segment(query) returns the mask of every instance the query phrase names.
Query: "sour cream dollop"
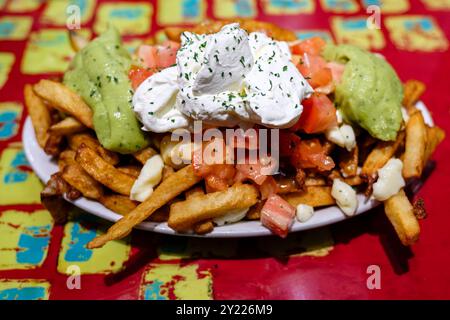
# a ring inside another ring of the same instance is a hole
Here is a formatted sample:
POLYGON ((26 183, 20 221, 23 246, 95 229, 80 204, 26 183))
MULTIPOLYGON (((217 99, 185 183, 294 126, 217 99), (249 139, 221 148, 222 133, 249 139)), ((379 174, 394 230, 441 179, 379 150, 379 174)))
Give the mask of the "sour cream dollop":
POLYGON ((161 132, 173 131, 178 128, 191 128, 193 120, 202 120, 206 125, 232 127, 238 125, 259 124, 269 127, 283 128, 292 126, 299 118, 303 109, 300 101, 310 96, 313 90, 291 61, 291 56, 287 43, 273 40, 264 34, 257 32, 248 34, 235 23, 224 26, 217 34, 200 35, 188 32, 183 33, 180 48, 177 54, 177 65, 163 70, 146 79, 138 88, 133 97, 133 107, 136 115, 143 125, 142 129, 146 131, 161 132))

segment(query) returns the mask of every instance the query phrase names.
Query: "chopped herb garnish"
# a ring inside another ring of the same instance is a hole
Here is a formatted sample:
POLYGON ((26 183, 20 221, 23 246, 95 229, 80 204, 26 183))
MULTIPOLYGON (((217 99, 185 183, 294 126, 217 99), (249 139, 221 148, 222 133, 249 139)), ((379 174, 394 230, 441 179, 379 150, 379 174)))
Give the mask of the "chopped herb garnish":
POLYGON ((284 72, 286 72, 288 68, 288 66, 284 66, 283 69, 284 72))

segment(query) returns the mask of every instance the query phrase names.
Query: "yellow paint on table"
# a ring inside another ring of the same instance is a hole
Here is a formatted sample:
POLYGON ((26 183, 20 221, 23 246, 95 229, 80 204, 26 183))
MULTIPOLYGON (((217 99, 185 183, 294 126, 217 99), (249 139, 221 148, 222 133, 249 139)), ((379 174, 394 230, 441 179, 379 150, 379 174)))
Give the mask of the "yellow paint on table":
POLYGON ((219 19, 245 18, 253 18, 257 16, 257 8, 255 0, 214 0, 213 5, 213 12, 215 17, 219 19))
POLYGON ((92 18, 96 4, 96 0, 85 0, 81 1, 73 0, 50 0, 52 1, 47 1, 47 5, 42 15, 41 19, 41 23, 53 25, 58 26, 65 26, 70 19, 74 12, 71 10, 73 5, 77 6, 79 9, 79 20, 80 24, 86 23, 92 18))
POLYGON ((70 221, 66 223, 64 230, 64 234, 59 255, 57 269, 59 273, 70 274, 68 270, 69 266, 76 266, 80 268, 81 274, 96 274, 100 273, 105 274, 118 272, 123 269, 124 263, 128 260, 131 248, 130 245, 130 237, 121 240, 111 241, 106 244, 101 248, 92 250, 86 248, 86 244, 98 235, 104 234, 109 225, 88 213, 76 209, 71 215, 70 221))
POLYGON ((23 149, 19 145, 11 146, 3 150, 0 159, 0 205, 31 204, 40 203, 40 192, 42 189, 42 184, 32 170, 25 156, 23 149))
POLYGON ((450 0, 421 0, 421 1, 428 10, 450 10, 450 0))
POLYGON ((47 280, 31 279, 22 279, 18 280, 8 279, 2 279, 0 282, 0 300, 48 300, 50 291, 50 284, 47 280))
POLYGON ((206 16, 206 11, 207 5, 205 0, 158 0, 158 7, 157 18, 158 24, 163 25, 191 24, 198 23, 202 22, 206 16))
POLYGON ((32 24, 32 18, 23 16, 4 16, 0 18, 0 40, 22 40, 26 39, 30 31, 32 24))
POLYGON ((53 221, 49 212, 45 210, 39 210, 31 213, 13 210, 1 212, 0 215, 0 270, 29 269, 36 268, 42 265, 47 256, 50 239, 50 234, 53 225, 53 221))
POLYGON ((338 13, 354 13, 358 11, 359 11, 359 7, 358 3, 354 0, 320 0, 323 10, 327 12, 338 13))
POLYGON ((15 56, 13 53, 7 52, 0 52, 0 89, 3 87, 7 80, 15 60, 15 56))
POLYGON ((261 0, 263 11, 268 15, 286 15, 305 14, 309 14, 314 13, 315 9, 315 0, 261 0))
MULTIPOLYGON (((410 7, 409 0, 363 0, 362 3, 363 6, 366 10, 369 6, 373 6, 373 5, 377 6, 381 9, 381 13, 384 14, 399 13, 403 13, 409 10, 410 7)), ((368 12, 368 14, 372 14, 374 12, 368 12)))
POLYGON ((151 27, 151 19, 153 12, 153 6, 149 3, 138 3, 116 2, 114 3, 105 3, 101 4, 97 12, 97 15, 94 26, 94 31, 98 34, 106 30, 108 25, 111 24, 117 28, 122 35, 141 35, 149 32, 151 27))
POLYGON ((148 268, 144 273, 140 293, 141 299, 148 300, 165 300, 169 299, 188 300, 210 300, 213 298, 212 289, 212 276, 210 270, 199 270, 199 266, 194 264, 182 266, 174 264, 150 264, 148 268), (173 291, 173 296, 169 293, 173 291))
POLYGON ((42 0, 13 0, 8 3, 7 10, 9 12, 18 12, 16 13, 29 12, 38 9, 43 2, 42 0))
POLYGON ((448 49, 448 41, 445 35, 433 17, 422 15, 402 15, 404 16, 388 17, 385 19, 385 23, 392 41, 398 49, 409 51, 421 51, 425 52, 444 51, 448 49))
POLYGON ((371 29, 367 28, 367 16, 360 16, 349 18, 345 18, 337 16, 331 17, 331 25, 337 44, 350 44, 369 50, 371 49, 380 50, 385 47, 385 40, 382 32, 378 29, 371 29))
MULTIPOLYGON (((25 74, 37 74, 57 72, 64 72, 68 67, 75 53, 70 45, 67 29, 42 29, 32 33, 25 50, 21 65, 21 72, 25 74)), ((77 31, 82 35, 90 39, 90 31, 86 29, 77 31)))

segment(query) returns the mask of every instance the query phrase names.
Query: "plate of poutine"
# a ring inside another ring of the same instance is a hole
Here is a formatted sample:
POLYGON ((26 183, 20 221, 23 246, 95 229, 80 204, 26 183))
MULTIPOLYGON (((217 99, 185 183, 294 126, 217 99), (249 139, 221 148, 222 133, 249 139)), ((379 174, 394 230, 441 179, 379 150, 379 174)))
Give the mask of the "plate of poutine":
POLYGON ((328 225, 365 212, 381 204, 403 244, 410 245, 417 241, 420 231, 418 217, 424 209, 422 203, 411 203, 404 191, 410 181, 421 178, 425 165, 446 134, 434 124, 428 109, 419 100, 426 87, 415 79, 402 84, 394 70, 384 58, 352 46, 328 44, 318 38, 299 41, 292 32, 271 24, 248 20, 206 22, 190 29, 167 28, 165 41, 145 40, 131 56, 124 48, 114 27, 90 42, 74 32, 69 33, 76 54, 70 67, 61 79, 44 79, 24 87, 25 104, 29 113, 23 132, 24 151, 33 169, 46 185, 41 194, 42 203, 52 214, 56 222, 63 222, 73 205, 114 223, 108 231, 88 244, 90 248, 100 247, 109 241, 124 237, 134 228, 168 234, 210 237, 249 237, 275 234, 284 238, 288 233, 328 225))

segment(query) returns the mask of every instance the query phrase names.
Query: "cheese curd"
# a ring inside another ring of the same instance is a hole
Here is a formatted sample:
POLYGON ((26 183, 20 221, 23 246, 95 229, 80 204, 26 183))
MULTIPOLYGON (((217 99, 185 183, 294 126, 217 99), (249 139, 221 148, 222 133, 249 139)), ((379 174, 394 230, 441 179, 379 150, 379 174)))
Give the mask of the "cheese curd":
POLYGON ((375 199, 380 201, 384 201, 388 199, 399 192, 401 188, 405 187, 405 182, 402 174, 403 162, 399 159, 393 158, 388 161, 382 168, 378 170, 378 177, 377 181, 373 185, 373 192, 372 194, 375 199))
POLYGON ((296 209, 296 216, 297 220, 301 222, 305 222, 311 218, 314 214, 314 208, 311 206, 304 204, 299 204, 296 209))
POLYGON ((356 195, 356 191, 349 185, 339 179, 334 179, 333 182, 331 194, 334 199, 335 199, 337 204, 342 211, 348 216, 353 216, 356 212, 358 205, 358 200, 356 195))
POLYGON ((148 160, 147 160, 134 184, 133 184, 130 195, 130 199, 141 202, 145 201, 153 192, 153 188, 158 185, 162 178, 162 172, 164 167, 164 163, 160 155, 155 155, 148 160))
POLYGON ((325 133, 326 138, 331 142, 332 142, 343 148, 345 148, 349 151, 353 150, 356 145, 356 139, 355 134, 353 129, 350 125, 344 124, 340 126, 335 126, 327 130, 325 133))
POLYGON ((222 216, 214 218, 213 221, 216 225, 221 226, 223 225, 237 222, 243 219, 246 215, 249 209, 250 208, 245 208, 243 209, 239 209, 233 210, 222 216))

